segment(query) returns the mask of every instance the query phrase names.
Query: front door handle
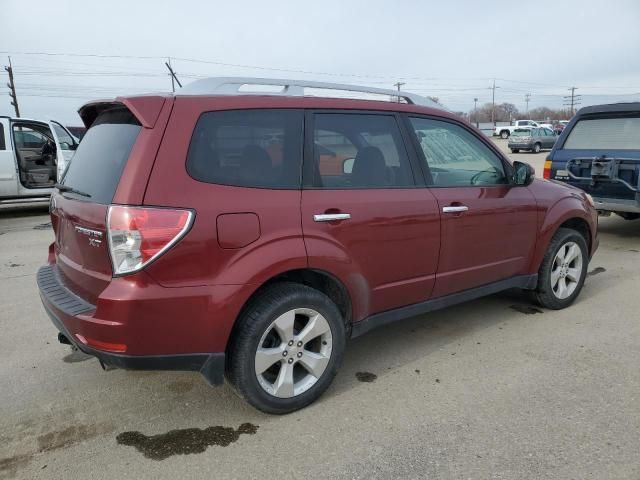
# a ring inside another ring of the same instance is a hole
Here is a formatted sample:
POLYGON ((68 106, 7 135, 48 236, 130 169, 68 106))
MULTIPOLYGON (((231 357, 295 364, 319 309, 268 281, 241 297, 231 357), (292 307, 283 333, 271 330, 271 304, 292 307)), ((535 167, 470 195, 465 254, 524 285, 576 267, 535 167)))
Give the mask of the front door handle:
POLYGON ((468 211, 470 209, 466 206, 464 205, 461 205, 457 206, 446 206, 442 208, 442 212, 445 213, 459 213, 468 211))
POLYGON ((336 213, 334 214, 315 214, 313 217, 315 222, 327 222, 347 220, 351 218, 351 215, 348 213, 336 213))

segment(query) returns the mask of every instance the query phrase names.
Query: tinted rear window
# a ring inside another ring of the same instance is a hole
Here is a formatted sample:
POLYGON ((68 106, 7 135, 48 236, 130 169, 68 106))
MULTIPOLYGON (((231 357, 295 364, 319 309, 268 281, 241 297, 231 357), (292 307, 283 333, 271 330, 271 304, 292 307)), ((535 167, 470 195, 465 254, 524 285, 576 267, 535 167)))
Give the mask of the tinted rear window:
POLYGON ((188 173, 195 179, 203 182, 250 187, 279 188, 300 188, 301 178, 303 112, 299 110, 273 110, 244 110, 213 112, 204 113, 197 122, 188 152, 187 167, 188 173))
POLYGON ((640 117, 634 117, 605 118, 595 119, 585 119, 578 121, 570 132, 568 137, 564 144, 563 148, 568 149, 593 149, 616 150, 640 150, 640 117))
POLYGON ((531 136, 532 134, 531 130, 525 129, 517 129, 511 134, 514 136, 520 136, 524 137, 527 136, 531 136))
POLYGON ((90 195, 90 201, 105 204, 111 203, 125 165, 137 137, 142 127, 130 111, 123 106, 111 108, 101 113, 87 132, 75 153, 61 183, 90 195))

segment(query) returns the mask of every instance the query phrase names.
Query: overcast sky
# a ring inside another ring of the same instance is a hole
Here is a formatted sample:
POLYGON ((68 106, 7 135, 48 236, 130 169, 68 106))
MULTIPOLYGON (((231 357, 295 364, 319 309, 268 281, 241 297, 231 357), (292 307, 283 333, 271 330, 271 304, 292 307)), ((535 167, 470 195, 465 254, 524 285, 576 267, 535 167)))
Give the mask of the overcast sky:
MULTIPOLYGON (((491 101, 490 83, 496 78, 496 103, 511 102, 524 112, 524 94, 531 93, 530 109, 540 106, 560 107, 570 85, 579 87, 583 105, 616 101, 640 100, 640 0, 516 2, 512 1, 325 0, 321 1, 133 1, 0 0, 0 64, 7 64, 7 54, 11 54, 22 117, 57 119, 69 125, 81 124, 75 110, 87 100, 151 91, 170 91, 171 83, 163 63, 169 56, 183 84, 205 76, 254 76, 309 79, 393 88, 393 82, 405 81, 404 89, 420 94, 437 96, 449 109, 469 111, 476 96, 480 104, 491 101), (66 55, 34 55, 29 52, 66 55)), ((0 114, 14 115, 5 86, 7 74, 2 70, 0 114)))

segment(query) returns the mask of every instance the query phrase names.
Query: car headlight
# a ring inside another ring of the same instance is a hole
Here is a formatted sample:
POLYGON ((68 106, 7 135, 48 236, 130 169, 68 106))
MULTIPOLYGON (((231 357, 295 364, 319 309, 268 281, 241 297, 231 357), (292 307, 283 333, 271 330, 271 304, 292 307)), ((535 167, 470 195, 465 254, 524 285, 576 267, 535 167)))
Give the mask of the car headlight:
POLYGON ((586 193, 585 192, 585 196, 590 205, 595 208, 595 204, 593 198, 590 194, 586 193))

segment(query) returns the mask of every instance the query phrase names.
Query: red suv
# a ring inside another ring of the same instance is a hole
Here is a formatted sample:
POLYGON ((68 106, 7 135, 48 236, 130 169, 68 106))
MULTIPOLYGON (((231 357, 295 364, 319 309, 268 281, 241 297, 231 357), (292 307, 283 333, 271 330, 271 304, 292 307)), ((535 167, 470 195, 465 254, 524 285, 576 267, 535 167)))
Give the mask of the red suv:
POLYGON ((38 271, 38 284, 45 309, 60 332, 59 339, 97 357, 103 365, 129 369, 199 370, 211 384, 221 384, 225 376, 242 397, 264 412, 286 413, 310 404, 329 386, 341 363, 347 340, 379 326, 514 287, 531 291, 542 306, 556 310, 570 305, 581 291, 590 258, 597 247, 597 216, 589 195, 575 188, 535 178, 530 165, 510 162, 480 131, 425 99, 401 92, 308 82, 259 80, 259 85, 282 85, 281 91, 246 93, 248 79, 210 79, 196 82, 175 95, 127 97, 85 105, 79 112, 88 130, 49 205, 56 241, 50 246, 48 264, 38 271), (354 90, 381 96, 383 101, 304 96, 307 88, 354 90))

